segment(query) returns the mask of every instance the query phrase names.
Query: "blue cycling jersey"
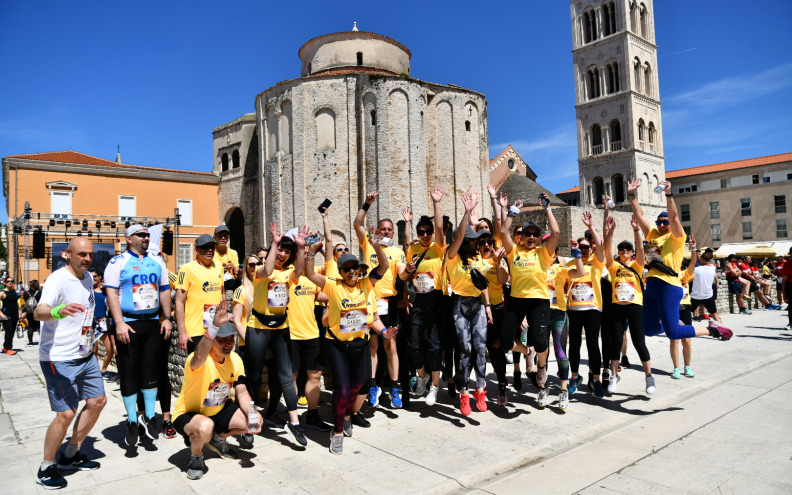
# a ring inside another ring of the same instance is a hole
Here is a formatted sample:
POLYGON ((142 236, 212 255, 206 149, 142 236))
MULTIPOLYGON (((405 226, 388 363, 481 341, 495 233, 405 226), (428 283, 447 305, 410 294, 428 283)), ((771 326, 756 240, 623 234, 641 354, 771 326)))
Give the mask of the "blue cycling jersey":
POLYGON ((111 259, 105 270, 104 276, 105 286, 119 291, 120 303, 125 322, 141 319, 158 319, 159 292, 170 290, 167 270, 161 257, 154 255, 145 255, 141 257, 128 251, 111 259), (133 318, 126 315, 145 315, 144 318, 133 318))

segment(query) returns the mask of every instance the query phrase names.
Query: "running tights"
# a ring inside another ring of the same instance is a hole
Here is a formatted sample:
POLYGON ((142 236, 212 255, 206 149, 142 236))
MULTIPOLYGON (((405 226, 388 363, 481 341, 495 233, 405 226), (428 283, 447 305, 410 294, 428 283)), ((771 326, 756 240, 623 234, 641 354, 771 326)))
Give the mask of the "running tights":
POLYGON ((343 425, 344 417, 352 414, 354 405, 359 391, 364 381, 368 379, 370 362, 370 354, 367 349, 356 355, 350 357, 342 351, 337 343, 335 341, 327 343, 327 352, 334 380, 333 389, 334 433, 342 433, 344 429, 343 425))
POLYGON ((585 329, 589 369, 593 375, 599 375, 601 368, 601 355, 599 345, 599 339, 601 320, 601 313, 594 309, 585 310, 568 311, 569 321, 569 357, 571 370, 573 374, 577 374, 579 370, 580 356, 580 349, 582 342, 582 334, 584 327, 585 329))
POLYGON ((290 333, 289 328, 272 330, 266 329, 260 329, 249 326, 246 332, 246 354, 247 362, 245 366, 247 386, 252 400, 257 400, 261 387, 263 370, 268 347, 270 348, 274 361, 277 374, 281 384, 286 405, 289 411, 295 411, 297 407, 297 396, 292 371, 290 352, 290 333))
POLYGON ((549 348, 549 316, 550 304, 549 299, 509 297, 500 335, 500 341, 508 351, 513 347, 514 336, 519 334, 520 329, 523 319, 527 319, 528 326, 527 331, 527 346, 533 346, 536 352, 540 354, 549 348), (507 341, 511 344, 503 344, 507 341))
POLYGON ((679 309, 683 294, 682 287, 669 284, 656 277, 648 277, 644 299, 643 322, 646 336, 657 336, 664 331, 670 340, 695 337, 696 333, 693 325, 679 325, 679 309))
MULTIPOLYGON (((646 362, 650 360, 650 354, 646 346, 642 318, 643 306, 636 304, 613 304, 611 310, 614 331, 609 355, 611 360, 618 360, 620 355, 625 332, 629 321, 630 336, 634 347, 638 353, 641 362, 646 362)), ((604 365, 609 366, 608 361, 604 365)))
POLYGON ((477 388, 485 388, 486 368, 486 354, 487 322, 485 308, 479 297, 454 296, 454 317, 459 345, 460 357, 459 371, 461 376, 462 390, 468 390, 471 367, 476 370, 477 388))
POLYGON ((550 309, 550 328, 553 339, 553 346, 554 352, 559 368, 559 378, 563 381, 569 379, 569 360, 565 351, 567 342, 568 334, 567 326, 568 322, 567 313, 556 309, 550 309))
POLYGON ((503 320, 505 312, 504 303, 500 303, 491 307, 493 323, 488 325, 487 330, 487 349, 499 384, 506 384, 506 354, 513 344, 511 339, 507 340, 505 345, 502 344, 500 338, 502 338, 500 331, 503 325, 503 320))

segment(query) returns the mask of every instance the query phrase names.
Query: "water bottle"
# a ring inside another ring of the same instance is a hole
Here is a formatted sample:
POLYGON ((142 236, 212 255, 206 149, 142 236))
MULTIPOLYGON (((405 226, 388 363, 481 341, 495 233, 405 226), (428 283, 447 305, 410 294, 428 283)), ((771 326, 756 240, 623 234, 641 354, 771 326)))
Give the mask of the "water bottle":
MULTIPOLYGON (((606 203, 609 208, 615 208, 616 204, 615 203, 612 199, 607 199, 606 203)), ((603 194, 602 199, 605 200, 605 195, 604 196, 603 194)))
POLYGON ((259 424, 258 413, 255 406, 255 403, 251 400, 250 404, 248 416, 248 433, 255 433, 259 428, 259 424))
POLYGON ((664 191, 667 187, 667 185, 663 184, 659 184, 654 188, 654 192, 657 194, 659 194, 664 191))

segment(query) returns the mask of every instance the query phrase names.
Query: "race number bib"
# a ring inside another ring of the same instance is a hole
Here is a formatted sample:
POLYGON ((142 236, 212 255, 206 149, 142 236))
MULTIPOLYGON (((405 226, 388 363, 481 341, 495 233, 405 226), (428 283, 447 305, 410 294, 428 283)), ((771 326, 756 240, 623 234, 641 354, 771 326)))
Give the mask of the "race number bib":
POLYGON ((207 329, 209 328, 209 324, 213 321, 215 314, 217 306, 211 305, 204 305, 203 316, 203 328, 207 329))
POLYGON ((377 302, 377 312, 379 316, 383 316, 388 314, 388 310, 389 302, 387 299, 378 299, 377 302))
POLYGON ((107 331, 107 323, 106 318, 99 318, 97 324, 97 325, 99 332, 104 333, 107 331))
POLYGON ((354 309, 350 310, 342 310, 340 314, 340 333, 351 333, 365 331, 367 327, 367 313, 366 309, 354 309))
POLYGON ((158 308, 158 292, 156 284, 139 284, 132 286, 132 294, 134 307, 134 311, 158 308))
POLYGON ((432 273, 417 273, 413 281, 417 293, 423 294, 431 292, 435 289, 434 274, 432 273))
POLYGON ((225 382, 215 382, 210 384, 203 403, 203 407, 212 407, 224 404, 229 394, 231 387, 231 383, 225 382))
POLYGON ((578 282, 572 287, 570 295, 572 302, 583 303, 594 302, 594 292, 592 282, 578 282))
POLYGON ((285 283, 271 282, 268 287, 268 306, 281 308, 287 306, 289 298, 288 289, 288 284, 285 283))
POLYGON ((92 352, 94 339, 93 319, 94 313, 93 309, 84 311, 81 328, 81 334, 79 346, 79 352, 83 354, 87 354, 92 352))
POLYGON ((688 284, 682 284, 683 292, 683 300, 689 298, 689 291, 688 284))
POLYGON ((629 302, 635 300, 635 287, 633 282, 616 282, 616 297, 617 301, 624 302, 629 302))
POLYGON ((551 306, 555 306, 559 303, 558 302, 557 296, 554 284, 548 284, 549 293, 549 297, 551 306))

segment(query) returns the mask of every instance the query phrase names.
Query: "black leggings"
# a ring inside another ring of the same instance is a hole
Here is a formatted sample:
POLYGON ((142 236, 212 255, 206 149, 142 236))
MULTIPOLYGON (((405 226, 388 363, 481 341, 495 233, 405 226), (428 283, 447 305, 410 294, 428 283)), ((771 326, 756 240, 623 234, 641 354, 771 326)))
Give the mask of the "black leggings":
POLYGON ((40 330, 40 322, 32 317, 32 313, 28 317, 28 327, 27 329, 28 343, 32 344, 34 342, 33 337, 34 333, 40 330))
POLYGON ((140 390, 157 389, 158 362, 165 342, 160 332, 160 324, 158 319, 151 319, 147 320, 137 320, 126 322, 134 332, 129 332, 129 343, 120 342, 116 337, 116 359, 120 380, 121 395, 125 397, 137 394, 140 390))
POLYGON ((443 295, 440 300, 441 313, 440 320, 440 329, 444 353, 443 370, 448 380, 455 376, 459 368, 460 356, 458 349, 458 340, 456 332, 456 328, 453 316, 453 301, 451 296, 443 295))
POLYGON ((549 344, 549 325, 550 303, 549 299, 509 297, 500 332, 501 347, 506 351, 510 350, 514 345, 515 335, 519 335, 520 328, 523 318, 527 319, 528 326, 527 331, 527 346, 533 346, 537 354, 547 351, 549 344))
MULTIPOLYGON (((506 384, 506 352, 508 352, 500 342, 500 331, 503 326, 503 321, 505 314, 505 307, 504 302, 491 307, 493 323, 488 325, 486 346, 499 384, 506 384)), ((506 345, 510 348, 513 344, 513 339, 509 339, 506 345)))
MULTIPOLYGON (((642 316, 643 306, 636 304, 612 304, 611 313, 613 320, 613 334, 609 356, 611 360, 618 360, 620 356, 623 339, 629 321, 630 336, 634 347, 638 353, 641 362, 646 362, 650 360, 650 354, 646 346, 643 328, 643 321, 642 316)), ((606 360, 605 366, 610 365, 606 360)))
POLYGON ((327 346, 327 352, 334 379, 333 390, 334 433, 340 433, 344 431, 343 423, 345 415, 351 415, 360 388, 370 375, 370 354, 368 347, 356 355, 350 357, 343 352, 335 341, 330 341, 327 346))
MULTIPOLYGON (((440 371, 442 367, 442 354, 440 336, 440 322, 441 316, 439 302, 439 297, 432 297, 433 303, 417 305, 411 309, 409 316, 409 324, 404 326, 401 331, 405 333, 410 361, 409 369, 416 369, 425 368, 426 372, 440 371)), ((402 354, 399 353, 401 359, 402 354)))
POLYGON ((792 283, 787 283, 784 289, 787 297, 788 303, 788 315, 789 325, 792 325, 792 310, 789 309, 790 303, 792 303, 792 283))
POLYGON ((5 331, 3 349, 12 349, 13 344, 14 334, 18 322, 18 318, 10 318, 10 316, 7 320, 3 320, 3 326, 5 331))
POLYGON ((567 312, 570 321, 569 332, 569 347, 568 351, 571 370, 573 374, 578 374, 580 361, 580 349, 582 342, 582 332, 584 327, 586 334, 586 341, 588 353, 589 367, 593 375, 599 375, 601 368, 601 357, 599 345, 599 337, 601 321, 601 312, 592 309, 590 310, 571 310, 567 312))
MULTIPOLYGON (((246 333, 246 361, 245 366, 247 387, 251 397, 254 401, 258 398, 261 387, 263 370, 267 353, 267 349, 271 347, 271 351, 278 377, 280 381, 288 411, 295 411, 297 407, 297 396, 292 371, 290 352, 290 328, 271 330, 260 329, 248 326, 246 333)), ((269 373, 274 372, 270 368, 269 373)))
MULTIPOLYGON (((172 395, 172 389, 168 373, 169 354, 171 341, 163 339, 163 343, 160 350, 160 355, 157 362, 157 398, 160 404, 161 410, 164 414, 170 412, 172 395)), ((138 411, 145 411, 144 400, 142 394, 138 394, 137 403, 138 411)))
POLYGON ((692 317, 692 310, 690 305, 680 305, 680 320, 683 324, 692 326, 693 322, 692 317))

